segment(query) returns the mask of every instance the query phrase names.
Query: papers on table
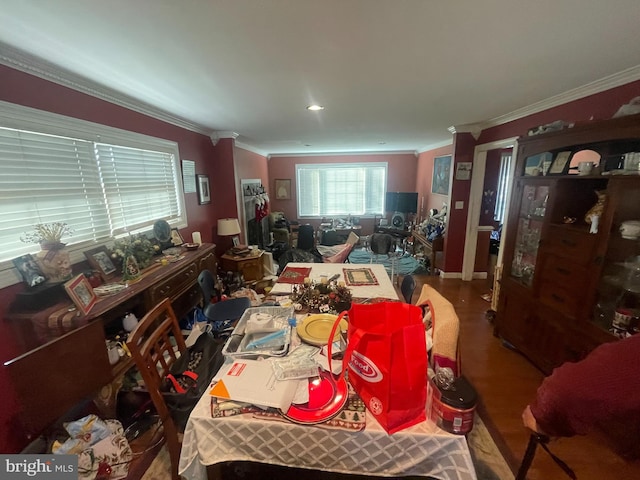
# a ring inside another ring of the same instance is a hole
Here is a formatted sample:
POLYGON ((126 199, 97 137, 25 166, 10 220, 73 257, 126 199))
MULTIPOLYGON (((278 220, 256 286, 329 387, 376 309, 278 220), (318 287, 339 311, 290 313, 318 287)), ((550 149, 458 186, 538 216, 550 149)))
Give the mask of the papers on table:
POLYGON ((285 411, 290 407, 300 380, 288 380, 278 381, 275 376, 273 368, 270 361, 248 360, 236 360, 230 363, 223 365, 214 378, 215 383, 210 391, 210 395, 227 400, 233 400, 268 407, 274 407, 285 411))

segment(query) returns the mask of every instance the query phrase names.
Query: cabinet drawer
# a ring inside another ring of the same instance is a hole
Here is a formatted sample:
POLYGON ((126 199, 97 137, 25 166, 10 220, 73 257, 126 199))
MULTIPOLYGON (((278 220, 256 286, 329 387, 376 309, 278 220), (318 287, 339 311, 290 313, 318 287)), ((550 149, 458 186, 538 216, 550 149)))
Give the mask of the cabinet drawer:
POLYGON ((544 257, 540 280, 543 285, 550 284, 556 284, 561 285, 576 296, 580 296, 584 294, 584 288, 589 277, 589 273, 587 268, 568 259, 554 255, 548 255, 544 257))
POLYGON ((541 285, 539 298, 540 302, 567 316, 575 319, 578 316, 580 307, 582 305, 583 297, 576 294, 571 284, 562 284, 548 282, 541 285))
POLYGON ((167 297, 173 300, 183 289, 191 283, 196 282, 198 273, 197 267, 195 263, 191 263, 170 278, 150 288, 148 292, 149 304, 154 305, 163 299, 167 297))
POLYGON ((176 299, 172 301, 172 307, 176 315, 179 320, 192 310, 196 306, 200 303, 202 297, 200 288, 198 284, 194 284, 183 293, 179 295, 176 299))
POLYGON ((589 233, 585 230, 581 230, 551 226, 549 230, 548 238, 543 243, 543 248, 546 253, 552 253, 558 256, 567 257, 571 258, 582 265, 586 265, 592 262, 597 236, 589 233))

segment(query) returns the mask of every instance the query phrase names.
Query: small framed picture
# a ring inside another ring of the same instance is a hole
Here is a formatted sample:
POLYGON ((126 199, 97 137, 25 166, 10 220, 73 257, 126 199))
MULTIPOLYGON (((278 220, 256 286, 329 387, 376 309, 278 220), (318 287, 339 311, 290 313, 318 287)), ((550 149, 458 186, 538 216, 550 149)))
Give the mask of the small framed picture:
POLYGON ((198 202, 200 205, 207 204, 211 204, 211 195, 210 188, 209 179, 208 175, 202 174, 196 175, 197 184, 198 202))
POLYGON ((472 162, 459 162, 456 166, 456 177, 455 175, 456 180, 470 180, 472 171, 472 162))
POLYGON ((572 152, 570 151, 562 151, 557 154, 554 159, 546 175, 561 175, 566 173, 569 165, 572 152))
POLYGON ((14 265, 20 274, 25 284, 29 287, 34 287, 45 282, 46 278, 34 258, 31 254, 26 254, 12 260, 14 265))
POLYGON ((276 199, 291 199, 291 179, 275 179, 275 183, 276 199))
POLYGON ((102 246, 83 252, 91 268, 99 273, 105 283, 116 275, 117 269, 113 263, 105 246, 102 246))
POLYGON ((84 315, 88 314, 95 304, 97 300, 97 296, 86 278, 82 273, 64 284, 65 290, 76 306, 84 315))
POLYGON ((179 231, 177 228, 172 228, 171 231, 171 241, 174 246, 180 246, 184 244, 184 240, 179 231))
POLYGON ((240 241, 238 236, 234 236, 232 239, 232 242, 234 247, 238 247, 240 245, 240 241))

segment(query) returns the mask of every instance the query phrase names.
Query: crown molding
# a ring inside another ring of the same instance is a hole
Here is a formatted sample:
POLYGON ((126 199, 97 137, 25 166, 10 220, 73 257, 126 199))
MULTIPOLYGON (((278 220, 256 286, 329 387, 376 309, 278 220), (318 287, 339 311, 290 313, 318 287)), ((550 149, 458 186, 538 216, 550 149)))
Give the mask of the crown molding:
POLYGON ((478 139, 483 129, 479 127, 480 124, 461 124, 463 125, 452 126, 447 129, 453 136, 457 133, 470 133, 476 141, 478 139))
POLYGON ((209 136, 212 142, 213 146, 216 146, 220 139, 227 138, 237 139, 239 135, 238 133, 230 131, 214 131, 209 134, 209 136))
POLYGON ((624 85, 640 79, 640 64, 622 71, 546 99, 497 117, 477 123, 451 127, 454 131, 467 131, 473 134, 472 130, 482 131, 486 129, 514 121, 552 108, 624 85))
POLYGON ((417 157, 419 153, 415 150, 393 151, 383 151, 377 150, 375 151, 338 151, 316 152, 285 153, 272 153, 267 156, 269 160, 275 157, 312 157, 325 156, 329 157, 334 156, 348 156, 371 155, 412 155, 417 157))
POLYGON ((204 135, 209 135, 212 131, 202 126, 166 112, 132 98, 119 92, 67 70, 56 66, 50 62, 0 42, 0 63, 7 66, 23 72, 63 86, 108 102, 168 123, 204 135))
POLYGON ((448 140, 446 141, 440 142, 426 146, 423 148, 418 150, 418 154, 422 154, 422 153, 430 151, 447 146, 452 146, 453 144, 453 140, 448 140))

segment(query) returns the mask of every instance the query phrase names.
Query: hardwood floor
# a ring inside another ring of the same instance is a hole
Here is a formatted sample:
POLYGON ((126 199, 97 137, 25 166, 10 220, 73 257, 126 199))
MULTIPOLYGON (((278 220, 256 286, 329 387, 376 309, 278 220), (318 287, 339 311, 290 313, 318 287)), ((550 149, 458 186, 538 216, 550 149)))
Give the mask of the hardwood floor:
MULTIPOLYGON (((427 283, 434 287, 454 305, 461 323, 462 372, 474 386, 479 395, 480 401, 478 408, 493 437, 513 471, 517 470, 527 445, 529 434, 522 424, 521 413, 533 397, 544 375, 518 353, 504 346, 499 338, 493 337, 493 327, 485 315, 491 304, 480 297, 491 291, 488 280, 476 280, 468 282, 423 275, 415 275, 417 287, 412 301, 417 301, 423 284, 427 283)), ((579 480, 628 479, 640 479, 640 462, 627 462, 604 445, 603 439, 594 434, 589 436, 557 439, 550 444, 550 449, 573 469, 579 480)), ((538 449, 527 478, 531 480, 544 480, 568 478, 543 450, 538 449)))

